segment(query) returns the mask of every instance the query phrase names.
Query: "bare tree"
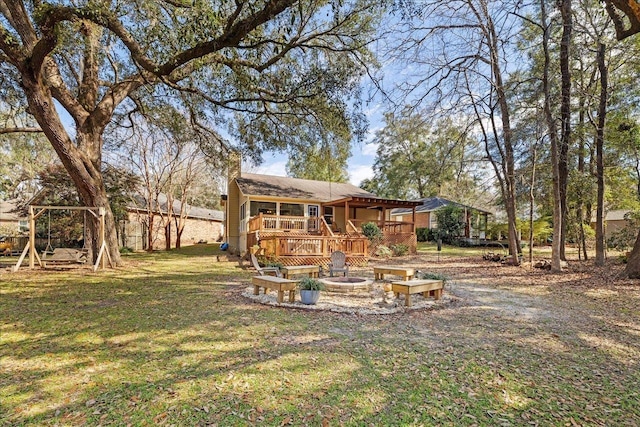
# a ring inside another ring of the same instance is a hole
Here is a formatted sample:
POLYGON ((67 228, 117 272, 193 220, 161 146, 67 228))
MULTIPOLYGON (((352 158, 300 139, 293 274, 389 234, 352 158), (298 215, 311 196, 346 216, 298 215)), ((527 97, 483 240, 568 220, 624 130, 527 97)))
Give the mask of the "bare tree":
POLYGON ((511 13, 517 10, 518 5, 503 1, 499 5, 485 1, 456 0, 454 1, 429 3, 406 30, 406 35, 398 49, 398 55, 420 67, 420 75, 403 87, 407 98, 417 104, 432 105, 432 109, 444 114, 456 111, 465 113, 475 121, 477 138, 485 145, 485 158, 490 161, 498 183, 507 215, 509 246, 513 264, 519 264, 520 243, 517 228, 515 153, 512 123, 512 109, 509 98, 510 89, 506 70, 507 56, 516 53, 510 42, 517 32, 518 28, 511 13))

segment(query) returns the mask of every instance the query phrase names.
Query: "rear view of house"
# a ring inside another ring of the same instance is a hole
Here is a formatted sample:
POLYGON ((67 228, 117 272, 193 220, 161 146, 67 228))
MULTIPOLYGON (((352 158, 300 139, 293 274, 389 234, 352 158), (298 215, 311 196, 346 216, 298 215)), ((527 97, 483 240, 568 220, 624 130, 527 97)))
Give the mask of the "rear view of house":
POLYGON ((353 264, 363 264, 368 259, 369 241, 362 233, 361 225, 372 221, 383 231, 385 244, 403 243, 414 250, 416 246, 414 221, 392 221, 390 215, 392 208, 414 209, 420 202, 382 199, 352 184, 320 181, 274 176, 244 173, 237 167, 231 169, 227 196, 223 198, 227 217, 226 238, 232 251, 243 254, 252 248, 258 248, 265 255, 277 258, 279 262, 288 265, 313 264, 326 264, 331 253, 338 250, 346 253, 353 264))

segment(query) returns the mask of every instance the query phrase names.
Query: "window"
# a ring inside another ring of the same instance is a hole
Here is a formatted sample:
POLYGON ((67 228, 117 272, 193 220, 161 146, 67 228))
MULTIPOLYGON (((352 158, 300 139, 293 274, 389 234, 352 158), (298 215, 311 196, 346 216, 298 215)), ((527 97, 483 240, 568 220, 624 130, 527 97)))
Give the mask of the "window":
POLYGON ((334 208, 332 207, 324 207, 324 213, 323 215, 327 224, 332 224, 333 222, 334 208))
POLYGON ((29 225, 28 220, 19 220, 18 228, 19 232, 25 232, 29 230, 29 225))
POLYGON ((246 220, 245 222, 246 214, 246 202, 242 204, 240 208, 240 231, 243 232, 246 230, 246 220))
POLYGON ((271 202, 251 201, 250 208, 250 214, 252 217, 260 214, 261 213, 271 215, 276 215, 276 202, 271 202))
POLYGON ((284 203, 280 203, 280 216, 304 216, 304 205, 300 204, 284 203))
POLYGON ((320 216, 319 215, 319 206, 317 205, 308 205, 308 216, 312 218, 320 216))

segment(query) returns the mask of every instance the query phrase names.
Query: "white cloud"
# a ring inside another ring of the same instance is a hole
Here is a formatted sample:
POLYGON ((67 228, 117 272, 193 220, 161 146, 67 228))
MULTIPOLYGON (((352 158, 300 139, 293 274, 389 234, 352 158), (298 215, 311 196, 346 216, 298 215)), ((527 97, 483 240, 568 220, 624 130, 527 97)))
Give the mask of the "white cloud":
POLYGON ((259 166, 254 166, 245 168, 243 164, 243 168, 246 172, 260 174, 276 176, 286 176, 286 168, 287 160, 278 160, 276 161, 267 161, 259 166))
POLYGON ((372 167, 369 165, 357 165, 349 167, 349 179, 350 183, 357 186, 365 179, 372 178, 374 174, 372 167))
POLYGON ((377 152, 378 146, 380 144, 369 143, 365 143, 367 144, 364 144, 361 151, 362 155, 367 156, 375 157, 377 152))

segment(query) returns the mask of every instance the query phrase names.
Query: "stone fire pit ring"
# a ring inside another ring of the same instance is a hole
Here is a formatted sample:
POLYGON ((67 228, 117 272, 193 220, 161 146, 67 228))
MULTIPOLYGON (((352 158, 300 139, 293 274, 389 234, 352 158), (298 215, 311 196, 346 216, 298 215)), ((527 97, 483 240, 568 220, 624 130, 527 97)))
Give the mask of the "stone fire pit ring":
POLYGON ((370 291, 372 287, 373 281, 372 279, 357 277, 324 277, 319 279, 325 286, 325 290, 329 292, 334 292, 343 293, 363 291, 370 291))

